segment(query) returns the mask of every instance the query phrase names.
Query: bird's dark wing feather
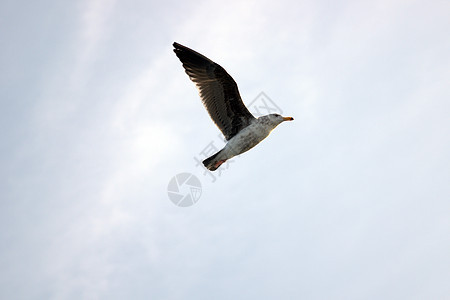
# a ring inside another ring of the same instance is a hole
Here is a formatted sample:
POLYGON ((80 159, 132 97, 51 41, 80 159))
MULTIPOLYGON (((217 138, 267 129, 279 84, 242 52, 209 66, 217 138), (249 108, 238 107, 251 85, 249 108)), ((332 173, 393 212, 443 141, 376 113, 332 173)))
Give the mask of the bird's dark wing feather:
POLYGON ((222 132, 227 140, 231 139, 235 135, 242 129, 250 124, 254 117, 245 106, 240 96, 237 85, 233 79, 223 68, 206 57, 195 51, 177 43, 174 43, 174 52, 181 61, 186 72, 190 78, 196 85, 199 91, 200 97, 210 116, 214 122, 222 132))

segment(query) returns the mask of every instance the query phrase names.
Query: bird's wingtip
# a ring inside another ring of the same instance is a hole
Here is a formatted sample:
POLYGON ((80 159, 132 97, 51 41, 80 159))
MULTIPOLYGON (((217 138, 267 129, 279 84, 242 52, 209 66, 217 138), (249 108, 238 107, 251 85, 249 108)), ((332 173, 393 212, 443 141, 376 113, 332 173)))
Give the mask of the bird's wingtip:
POLYGON ((176 42, 174 42, 173 45, 174 49, 172 50, 176 53, 178 53, 182 51, 183 46, 176 42))
POLYGON ((183 48, 184 46, 176 42, 172 42, 174 43, 172 44, 174 48, 179 49, 179 48, 183 48))

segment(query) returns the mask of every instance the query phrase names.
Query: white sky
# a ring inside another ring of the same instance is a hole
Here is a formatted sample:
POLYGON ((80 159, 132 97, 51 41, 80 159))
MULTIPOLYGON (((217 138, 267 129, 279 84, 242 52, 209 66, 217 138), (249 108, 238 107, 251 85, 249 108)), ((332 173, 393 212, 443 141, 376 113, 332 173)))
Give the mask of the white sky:
POLYGON ((91 0, 87 1, 3 1, 0 5, 0 98, 2 102, 0 156, 0 299, 446 299, 450 293, 450 175, 450 40, 449 1, 191 1, 152 2, 148 1, 91 0), (218 132, 202 106, 195 89, 171 49, 174 40, 196 50, 221 64, 236 80, 245 103, 250 103, 262 90, 295 121, 280 125, 267 140, 239 158, 212 183, 192 159, 213 140, 220 146, 218 132), (180 172, 194 173, 204 185, 200 202, 189 208, 176 207, 168 198, 167 186, 171 178, 180 172))

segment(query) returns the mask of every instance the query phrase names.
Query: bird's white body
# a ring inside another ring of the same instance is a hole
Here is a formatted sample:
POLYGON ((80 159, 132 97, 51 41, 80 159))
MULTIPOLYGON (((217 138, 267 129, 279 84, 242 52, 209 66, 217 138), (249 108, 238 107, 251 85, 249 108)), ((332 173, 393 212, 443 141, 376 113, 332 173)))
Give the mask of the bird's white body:
POLYGON ((258 144, 268 136, 275 126, 270 126, 271 124, 261 122, 260 117, 239 132, 232 138, 228 141, 223 150, 224 159, 229 159, 235 156, 245 152, 249 150, 258 144))
POLYGON ((279 125, 281 122, 285 121, 284 118, 278 115, 267 115, 254 120, 252 123, 240 131, 228 141, 224 148, 216 154, 211 157, 211 160, 206 163, 210 168, 216 168, 228 159, 241 154, 249 150, 254 147, 267 137, 275 127, 279 125))

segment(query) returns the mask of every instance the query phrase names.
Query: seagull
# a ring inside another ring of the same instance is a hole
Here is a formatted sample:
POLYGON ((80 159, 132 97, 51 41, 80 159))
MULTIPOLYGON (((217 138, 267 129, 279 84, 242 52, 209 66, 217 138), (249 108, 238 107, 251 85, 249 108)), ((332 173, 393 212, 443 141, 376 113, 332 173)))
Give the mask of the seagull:
POLYGON ((214 171, 220 167, 226 161, 249 150, 258 144, 267 137, 274 128, 284 121, 292 121, 293 117, 283 117, 278 114, 271 114, 257 118, 252 115, 246 107, 241 99, 237 85, 233 78, 218 64, 199 53, 187 47, 173 42, 174 51, 176 55, 182 63, 186 73, 195 84, 198 90, 202 102, 213 121, 223 134, 227 142, 224 148, 203 161, 204 166, 210 171, 214 171))

